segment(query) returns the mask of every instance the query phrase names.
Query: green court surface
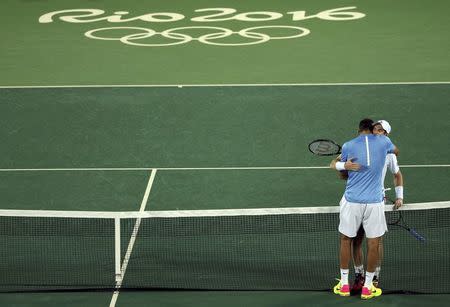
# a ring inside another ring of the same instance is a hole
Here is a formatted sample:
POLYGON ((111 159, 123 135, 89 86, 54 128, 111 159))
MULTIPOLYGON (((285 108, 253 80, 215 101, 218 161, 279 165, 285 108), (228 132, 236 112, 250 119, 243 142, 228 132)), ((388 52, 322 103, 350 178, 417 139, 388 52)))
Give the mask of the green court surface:
POLYGON ((333 172, 326 169, 330 158, 313 156, 305 146, 314 138, 332 138, 341 143, 354 134, 357 120, 365 116, 391 119, 394 127, 391 137, 401 151, 399 161, 404 167, 409 202, 443 201, 450 198, 446 189, 449 167, 426 167, 446 164, 450 148, 441 141, 447 138, 450 125, 446 118, 450 108, 445 102, 450 95, 450 87, 446 85, 360 85, 356 86, 247 87, 175 88, 63 89, 3 89, 0 104, 3 131, 0 164, 5 171, 1 173, 4 208, 103 210, 137 210, 151 168, 159 169, 148 208, 152 210, 313 206, 334 205, 338 201, 344 186, 333 172), (349 118, 341 121, 333 119, 344 107, 349 118), (421 126, 427 113, 427 128, 421 126), (432 129, 433 138, 428 137, 432 129))
MULTIPOLYGON (((306 145, 316 138, 330 138, 341 144, 356 135, 358 121, 365 117, 389 120, 393 128, 391 138, 400 149, 399 161, 405 180, 406 203, 449 201, 450 155, 449 137, 450 57, 448 1, 401 0, 339 1, 236 1, 146 1, 56 1, 3 0, 0 4, 2 46, 0 55, 0 209, 83 211, 146 211, 310 207, 336 206, 346 186, 328 166, 330 157, 313 156, 306 145), (141 34, 152 30, 158 33, 148 38, 141 34), (78 10, 74 12, 50 13, 63 10, 78 10)), ((359 298, 337 298, 331 292, 283 291, 122 291, 113 305, 113 294, 107 291, 76 292, 0 293, 0 306, 297 306, 301 305, 318 306, 360 304, 359 298)), ((47 257, 44 250, 34 260, 56 264, 54 276, 64 275, 64 262, 57 262, 77 246, 81 260, 83 248, 113 250, 113 242, 102 239, 113 235, 112 230, 105 222, 102 234, 92 234, 93 240, 81 245, 76 239, 59 246, 58 254, 47 257)), ((432 295, 387 294, 366 304, 373 306, 420 306, 431 304, 442 306, 449 300, 448 294, 432 295)), ((133 265, 141 250, 161 244, 143 224, 148 235, 137 238, 127 274, 137 274, 143 268, 133 265)), ((102 274, 114 266, 112 254, 104 253, 102 265, 89 267, 89 273, 107 281, 115 276, 102 274)), ((121 253, 125 254, 133 223, 126 224, 121 253)), ((426 233, 437 237, 448 232, 448 225, 426 233)), ((400 272, 387 261, 386 279, 400 272)), ((393 262, 403 258, 392 247, 388 255, 393 262)), ((28 245, 44 244, 45 236, 34 239, 30 236, 28 245)), ((421 253, 421 249, 409 249, 404 258, 421 253)), ((74 223, 65 230, 69 235, 77 231, 74 223)), ((7 238, 1 238, 4 245, 16 246, 7 238)), ((190 241, 179 237, 178 247, 190 241)), ((311 244, 321 239, 311 234, 311 244)), ((331 263, 335 254, 324 257, 331 263)), ((388 175, 386 186, 394 185, 388 175)), ((450 275, 448 264, 441 268, 450 275)), ((335 276, 327 276, 331 285, 335 276)))
POLYGON ((2 197, 2 208, 38 209, 45 210, 76 210, 87 211, 91 210, 110 211, 134 211, 141 201, 148 177, 147 172, 106 172, 102 171, 74 172, 64 171, 66 172, 48 172, 40 173, 32 172, 10 173, 0 173, 0 189, 2 197))
POLYGON ((450 86, 446 84, 394 85, 321 86, 293 86, 152 88, 77 88, 1 89, 2 141, 0 164, 2 168, 123 168, 238 167, 242 166, 265 167, 328 165, 329 158, 319 158, 310 154, 306 145, 315 138, 331 138, 341 144, 356 134, 358 121, 364 117, 389 118, 393 126, 391 137, 401 151, 400 164, 446 164, 450 149, 445 142, 450 126, 448 121, 450 86))

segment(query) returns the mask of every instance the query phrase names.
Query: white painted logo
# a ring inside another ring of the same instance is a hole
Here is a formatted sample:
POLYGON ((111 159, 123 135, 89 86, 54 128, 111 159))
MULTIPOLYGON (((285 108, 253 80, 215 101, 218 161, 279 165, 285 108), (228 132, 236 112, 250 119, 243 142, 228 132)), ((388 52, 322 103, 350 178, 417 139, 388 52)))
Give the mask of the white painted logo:
MULTIPOLYGON (((93 29, 86 32, 85 36, 91 39, 117 41, 128 45, 146 47, 160 47, 184 44, 194 41, 208 45, 225 46, 237 46, 261 44, 272 40, 291 39, 298 38, 308 35, 311 31, 304 27, 285 25, 267 25, 244 28, 236 31, 222 27, 200 25, 197 26, 174 27, 159 32, 150 28, 128 26, 106 27, 93 29), (270 35, 270 29, 283 30, 287 35, 270 35), (151 38, 161 37, 170 42, 147 42, 151 38), (198 31, 204 30, 206 34, 194 36, 187 33, 193 30, 198 31), (242 42, 226 42, 224 39, 234 37, 242 38, 242 42), (124 31, 132 33, 123 35, 124 31)), ((125 11, 116 11, 111 15, 105 16, 105 11, 98 9, 70 9, 46 13, 39 18, 39 23, 52 23, 57 19, 70 23, 92 23, 99 22, 120 23, 127 23, 135 21, 142 21, 152 23, 166 23, 175 22, 185 19, 184 15, 178 13, 164 12, 150 13, 128 18, 129 12, 125 11)), ((267 11, 261 11, 238 13, 234 8, 205 8, 194 10, 198 13, 215 12, 211 14, 193 17, 189 20, 198 23, 208 23, 228 21, 260 22, 277 20, 285 17, 282 13, 267 11)), ((292 11, 287 13, 293 22, 311 19, 318 19, 328 21, 344 21, 360 19, 365 17, 365 13, 350 11, 357 7, 343 7, 323 11, 313 15, 307 15, 306 11, 292 11)))

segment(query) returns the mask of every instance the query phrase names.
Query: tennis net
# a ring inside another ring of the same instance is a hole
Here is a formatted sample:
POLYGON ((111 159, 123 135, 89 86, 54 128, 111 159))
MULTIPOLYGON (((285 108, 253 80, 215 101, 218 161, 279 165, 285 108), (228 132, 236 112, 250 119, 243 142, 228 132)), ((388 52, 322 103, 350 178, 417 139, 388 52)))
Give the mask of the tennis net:
MULTIPOLYGON (((42 210, 0 210, 0 292, 21 291, 99 289, 167 289, 250 290, 330 290, 339 274, 338 255, 339 242, 338 225, 338 206, 328 207, 278 208, 258 209, 121 212, 46 211, 42 210)), ((426 238, 422 243, 401 227, 392 226, 384 238, 384 257, 380 279, 384 291, 400 291, 424 293, 448 293, 450 288, 448 277, 450 273, 450 201, 403 205, 401 210, 404 220, 426 238)), ((392 214, 391 207, 386 206, 386 216, 392 214)))

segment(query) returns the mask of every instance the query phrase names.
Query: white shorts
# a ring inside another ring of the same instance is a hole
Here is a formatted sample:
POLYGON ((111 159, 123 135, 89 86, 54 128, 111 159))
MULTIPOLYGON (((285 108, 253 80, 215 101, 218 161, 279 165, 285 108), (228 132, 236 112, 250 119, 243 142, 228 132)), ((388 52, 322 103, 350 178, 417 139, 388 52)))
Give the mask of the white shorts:
POLYGON ((340 214, 339 232, 350 238, 356 237, 357 232, 362 224, 367 238, 375 238, 380 237, 387 231, 387 227, 384 209, 384 202, 363 204, 348 202, 343 196, 340 203, 340 214))

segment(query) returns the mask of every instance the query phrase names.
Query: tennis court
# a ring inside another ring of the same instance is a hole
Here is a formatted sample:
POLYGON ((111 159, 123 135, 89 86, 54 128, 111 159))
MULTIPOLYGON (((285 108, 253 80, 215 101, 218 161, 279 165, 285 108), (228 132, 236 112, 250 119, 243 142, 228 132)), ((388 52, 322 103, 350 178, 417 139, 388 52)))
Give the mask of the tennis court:
MULTIPOLYGON (((448 204, 450 167, 449 122, 450 78, 447 1, 385 1, 328 1, 238 2, 174 1, 169 4, 113 1, 5 1, 0 4, 3 43, 0 60, 0 157, 0 210, 50 210, 69 215, 74 212, 111 214, 112 219, 98 218, 71 219, 1 217, 3 255, 8 258, 0 267, 3 291, 10 289, 14 293, 0 293, 3 306, 209 306, 213 305, 272 306, 359 304, 360 298, 336 298, 330 291, 338 274, 338 238, 334 216, 325 218, 312 214, 297 220, 288 215, 262 215, 239 217, 246 210, 275 210, 279 212, 337 206, 345 185, 328 166, 330 158, 311 155, 306 145, 313 139, 330 138, 341 144, 355 135, 360 118, 388 119, 393 127, 391 138, 401 151, 399 160, 405 180, 406 204, 448 204), (119 269, 124 273, 120 291, 113 292, 116 278, 115 238, 119 240, 119 269), (116 212, 159 214, 164 218, 125 218, 115 225, 116 212), (206 220, 192 215, 210 211, 206 220), (221 212, 234 212, 231 216, 214 217, 221 212), (179 220, 166 216, 186 213, 179 220)), ((390 231, 386 249, 386 265, 382 275, 390 292, 368 303, 387 306, 443 304, 449 300, 448 285, 432 283, 449 274, 449 208, 406 217, 431 240, 426 247, 403 231, 390 231), (399 290, 422 293, 412 295, 399 290)))

